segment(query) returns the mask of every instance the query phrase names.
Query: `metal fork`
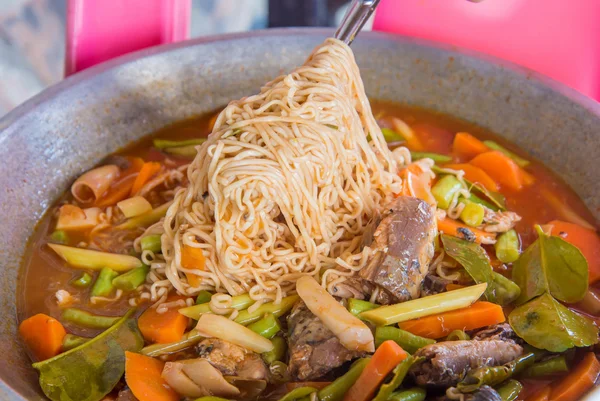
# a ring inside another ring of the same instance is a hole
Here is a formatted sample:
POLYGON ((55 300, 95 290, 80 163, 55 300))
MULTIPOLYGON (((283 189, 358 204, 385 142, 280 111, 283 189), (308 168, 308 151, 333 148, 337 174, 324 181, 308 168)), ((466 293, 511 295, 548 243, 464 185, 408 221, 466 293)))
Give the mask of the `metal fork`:
POLYGON ((349 45, 351 44, 381 0, 353 0, 341 23, 336 32, 334 37, 349 45))

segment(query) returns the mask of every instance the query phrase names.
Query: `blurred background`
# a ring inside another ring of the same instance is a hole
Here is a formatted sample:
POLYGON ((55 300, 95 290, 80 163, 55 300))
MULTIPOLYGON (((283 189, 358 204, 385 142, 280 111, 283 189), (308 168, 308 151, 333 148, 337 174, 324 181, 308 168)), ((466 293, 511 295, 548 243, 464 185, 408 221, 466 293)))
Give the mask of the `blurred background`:
MULTIPOLYGON (((64 32, 65 26, 66 0, 0 0, 0 116, 39 92, 62 79, 65 48, 64 32)), ((335 26, 342 16, 349 1, 345 0, 192 0, 192 12, 191 37, 259 29, 270 27, 305 26, 335 26)))

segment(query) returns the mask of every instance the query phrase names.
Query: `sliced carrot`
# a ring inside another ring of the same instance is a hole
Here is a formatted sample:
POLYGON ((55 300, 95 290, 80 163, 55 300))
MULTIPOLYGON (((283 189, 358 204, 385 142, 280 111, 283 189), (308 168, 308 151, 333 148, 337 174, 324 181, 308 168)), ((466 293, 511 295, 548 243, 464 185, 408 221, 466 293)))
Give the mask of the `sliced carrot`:
POLYGON ((62 345, 66 332, 62 324, 57 320, 45 314, 37 314, 23 321, 19 327, 19 333, 24 342, 38 360, 44 360, 58 355, 61 351, 62 345))
MULTIPOLYGON (((138 320, 138 326, 143 336, 148 342, 155 343, 168 343, 177 341, 181 339, 188 324, 189 319, 178 312, 178 308, 169 308, 165 313, 158 313, 156 308, 151 307, 145 310, 138 320)), ((175 301, 178 299, 183 299, 183 297, 168 297, 167 302, 175 301)))
POLYGON ((139 354, 125 351, 125 380, 128 386, 137 400, 142 401, 177 401, 181 398, 166 382, 161 376, 164 366, 164 362, 154 358, 139 354))
POLYGON ((600 374, 600 363, 593 352, 588 352, 577 366, 555 386, 553 386, 550 396, 549 401, 574 401, 580 399, 589 389, 593 387, 600 374))
POLYGON ((289 382, 285 384, 285 385, 287 392, 289 392, 297 388, 306 387, 311 387, 319 390, 324 388, 328 386, 332 382, 289 382))
POLYGON ((505 187, 512 190, 520 190, 525 185, 527 180, 525 178, 524 170, 511 159, 509 157, 498 151, 490 151, 477 156, 469 163, 480 168, 486 172, 490 177, 505 187))
POLYGON ((471 182, 480 184, 490 191, 496 192, 500 190, 498 183, 493 179, 484 171, 480 168, 466 163, 461 164, 452 164, 442 166, 445 168, 449 168, 455 170, 460 170, 464 171, 466 179, 471 182))
POLYGON ((471 232, 474 236, 474 241, 477 243, 482 243, 483 240, 493 240, 496 238, 496 234, 487 232, 476 228, 470 227, 456 220, 451 219, 447 217, 443 219, 437 219, 437 223, 438 231, 453 236, 464 239, 468 239, 471 232))
POLYGON ((546 387, 537 391, 530 396, 526 397, 525 401, 549 401, 549 398, 551 393, 551 389, 550 387, 546 387))
POLYGON ((478 301, 468 307, 399 323, 398 325, 400 329, 411 332, 413 334, 432 339, 437 339, 446 336, 455 330, 471 330, 486 326, 506 321, 502 306, 493 303, 482 301, 478 301))
POLYGON ((136 176, 134 175, 129 175, 118 182, 103 196, 96 201, 95 206, 101 207, 112 206, 128 197, 130 195, 136 176))
POLYGON ((547 224, 552 227, 551 234, 562 238, 579 249, 586 259, 588 263, 589 285, 600 279, 600 237, 596 231, 571 223, 555 220, 547 224))
MULTIPOLYGON (((200 270, 205 271, 205 258, 203 254, 202 249, 183 245, 181 255, 181 263, 183 268, 189 269, 200 270)), ((196 274, 188 272, 185 272, 188 282, 192 287, 199 287, 202 281, 202 277, 196 274)))
POLYGON ((446 291, 451 291, 463 288, 466 286, 458 284, 450 283, 446 285, 446 291))
POLYGON ((470 134, 465 132, 460 132, 455 135, 453 143, 453 151, 458 155, 467 159, 471 159, 479 154, 489 151, 489 148, 481 141, 470 134))
POLYGON ((376 390, 381 384, 389 373, 401 362, 409 356, 398 344, 391 340, 387 340, 378 347, 370 361, 367 364, 358 379, 346 393, 342 401, 368 401, 372 399, 376 390))
POLYGON ((134 195, 138 193, 145 184, 159 171, 161 167, 160 163, 156 162, 146 162, 142 167, 137 176, 131 189, 130 195, 134 195))

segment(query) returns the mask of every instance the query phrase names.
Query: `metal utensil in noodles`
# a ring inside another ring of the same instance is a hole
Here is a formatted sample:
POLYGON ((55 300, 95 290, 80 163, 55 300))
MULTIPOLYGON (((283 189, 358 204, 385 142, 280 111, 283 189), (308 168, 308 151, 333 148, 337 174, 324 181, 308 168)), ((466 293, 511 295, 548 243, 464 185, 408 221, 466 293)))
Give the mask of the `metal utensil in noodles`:
POLYGON ((340 40, 350 45, 356 36, 360 31, 377 6, 380 0, 353 0, 340 25, 335 34, 335 38, 340 40))

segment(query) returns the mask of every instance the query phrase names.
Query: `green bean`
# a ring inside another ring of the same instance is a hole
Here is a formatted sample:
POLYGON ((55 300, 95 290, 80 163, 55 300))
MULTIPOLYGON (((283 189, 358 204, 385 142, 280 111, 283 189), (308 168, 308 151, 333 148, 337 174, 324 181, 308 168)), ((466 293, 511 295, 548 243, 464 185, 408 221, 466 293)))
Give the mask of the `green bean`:
POLYGON ((341 401, 346 393, 356 381, 370 360, 370 358, 363 358, 355 362, 346 373, 318 392, 318 399, 321 401, 341 401))
POLYGON ((381 128, 382 133, 386 142, 398 142, 405 141, 405 139, 402 135, 391 129, 387 128, 381 128))
POLYGON ((477 203, 466 200, 462 202, 465 205, 459 216, 462 221, 469 226, 476 227, 482 224, 483 222, 485 211, 483 206, 477 203))
POLYGON ((523 372, 523 376, 531 378, 535 378, 547 376, 559 373, 563 373, 568 371, 568 367, 566 361, 565 355, 560 355, 560 356, 540 362, 535 363, 523 372))
POLYGON ((63 311, 62 315, 62 319, 70 323, 76 324, 83 327, 98 329, 106 329, 110 327, 122 317, 114 317, 95 315, 85 311, 73 308, 68 308, 63 311))
POLYGON ((527 167, 530 163, 529 161, 519 156, 500 145, 495 142, 490 140, 485 140, 487 141, 482 142, 489 148, 500 152, 512 159, 516 163, 521 167, 527 167))
POLYGON ((114 288, 112 282, 114 278, 118 276, 118 273, 111 269, 105 267, 101 269, 99 274, 92 288, 91 293, 91 297, 103 297, 107 296, 111 293, 114 288))
POLYGON ((181 340, 171 343, 153 344, 145 347, 141 350, 141 354, 149 356, 154 357, 179 351, 190 347, 204 339, 205 337, 195 330, 191 330, 183 336, 181 340))
POLYGON ((298 400, 313 393, 317 391, 317 389, 313 387, 300 387, 292 390, 282 397, 279 401, 293 401, 298 400))
POLYGON ((205 396, 197 399, 194 401, 230 401, 230 400, 215 396, 205 396))
POLYGON ((402 347, 406 351, 411 354, 415 352, 419 349, 427 345, 437 342, 434 340, 418 336, 411 333, 394 327, 384 326, 380 327, 377 327, 375 333, 375 343, 377 348, 385 341, 392 340, 402 347))
POLYGON ((143 250, 147 250, 156 253, 161 251, 161 235, 157 234, 155 235, 149 235, 141 238, 140 243, 142 251, 143 250))
POLYGON ((196 298, 195 304, 198 305, 206 303, 209 303, 211 299, 213 294, 210 292, 205 290, 201 290, 198 294, 196 298))
POLYGON ((271 313, 266 313, 263 318, 253 323, 248 325, 249 329, 262 336, 269 339, 273 338, 281 329, 278 319, 271 313))
POLYGON ((234 320, 238 323, 245 325, 252 323, 258 320, 267 313, 272 313, 275 317, 279 317, 288 312, 299 299, 298 295, 294 295, 283 298, 279 304, 272 303, 266 303, 257 308, 254 312, 250 312, 247 310, 242 310, 234 320))
POLYGON ((517 234, 515 230, 510 230, 499 236, 497 241, 495 245, 494 245, 497 258, 504 263, 510 263, 514 262, 519 258, 520 254, 520 248, 519 239, 517 234))
POLYGON ((282 361, 285 355, 287 348, 287 344, 284 338, 278 336, 271 339, 274 346, 272 350, 264 353, 262 355, 263 360, 270 365, 276 361, 282 361))
POLYGON ((71 334, 66 334, 64 338, 63 337, 62 348, 62 352, 65 352, 72 349, 77 347, 91 340, 91 338, 86 338, 71 334))
POLYGON ((54 243, 63 244, 67 244, 69 239, 68 235, 65 231, 61 230, 56 230, 51 234, 50 238, 54 243))
POLYGON ((367 301, 351 298, 348 301, 347 308, 350 313, 356 316, 365 311, 371 310, 379 307, 379 305, 367 301))
POLYGON ((197 138, 199 139, 182 140, 178 141, 159 139, 154 139, 153 144, 155 148, 162 149, 176 147, 180 147, 194 145, 199 145, 206 141, 206 138, 197 138))
POLYGON ((426 396, 426 391, 421 388, 415 387, 415 388, 404 390, 402 390, 392 393, 388 399, 388 401, 424 401, 426 396))
POLYGON ((462 330, 454 330, 446 337, 446 341, 455 341, 466 340, 470 340, 470 336, 462 330))
POLYGON ((428 158, 433 160, 434 162, 439 163, 446 163, 452 161, 452 157, 445 155, 435 153, 423 152, 415 152, 411 151, 411 158, 413 161, 418 160, 425 158, 428 158))
POLYGON ((523 388, 523 386, 518 380, 511 379, 501 386, 496 389, 497 392, 500 396, 503 401, 513 401, 517 399, 519 395, 523 388))
POLYGON ((70 284, 78 288, 85 288, 92 284, 92 277, 89 273, 85 272, 78 278, 73 280, 71 280, 70 284))
POLYGON ((459 191, 462 187, 461 182, 453 175, 446 175, 439 180, 433 187, 431 191, 434 197, 438 203, 438 207, 445 210, 449 207, 452 200, 457 191, 459 191))
POLYGON ((115 288, 120 289, 126 291, 132 291, 136 289, 145 282, 147 276, 150 270, 150 266, 144 265, 143 266, 133 269, 128 272, 116 277, 112 280, 112 284, 115 288))

